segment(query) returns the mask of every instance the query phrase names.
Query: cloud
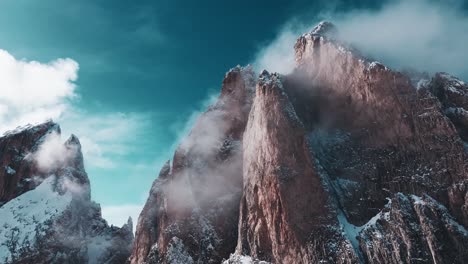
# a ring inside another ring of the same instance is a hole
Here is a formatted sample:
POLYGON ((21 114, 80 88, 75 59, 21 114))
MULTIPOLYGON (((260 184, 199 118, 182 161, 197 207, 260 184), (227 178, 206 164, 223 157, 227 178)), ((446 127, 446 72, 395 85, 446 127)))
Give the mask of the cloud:
POLYGON ((86 164, 96 168, 111 169, 116 168, 119 164, 119 159, 126 156, 130 153, 137 151, 141 151, 143 146, 146 141, 146 134, 150 129, 152 117, 150 113, 140 113, 136 112, 132 113, 111 112, 97 113, 90 113, 86 111, 77 109, 65 113, 60 121, 63 133, 66 134, 74 133, 80 140, 86 164))
POLYGON ((76 86, 73 82, 77 79, 78 63, 71 59, 58 59, 48 63, 42 63, 34 61, 17 60, 5 50, 0 50, 0 133, 5 131, 27 123, 36 123, 41 122, 48 118, 59 118, 61 114, 65 111, 68 105, 68 101, 76 96, 75 92, 76 86))
POLYGON ((132 218, 133 224, 133 231, 135 232, 136 228, 135 228, 139 215, 143 208, 143 204, 123 204, 125 205, 107 206, 102 207, 102 215, 108 222, 110 224, 121 227, 124 224, 126 224, 129 216, 132 218))
POLYGON ((257 70, 266 69, 270 71, 286 74, 291 72, 294 67, 294 44, 299 36, 308 31, 321 20, 328 20, 337 25, 340 37, 345 41, 353 45, 369 57, 376 59, 396 69, 409 68, 431 72, 446 71, 464 78, 468 78, 468 54, 466 47, 468 40, 468 15, 461 10, 459 1, 402 0, 397 1, 389 1, 377 9, 350 9, 341 12, 332 6, 328 6, 318 12, 315 18, 307 20, 292 18, 279 31, 275 39, 267 45, 263 46, 257 53, 253 61, 257 70))
MULTIPOLYGON (((215 104, 218 99, 219 95, 219 91, 216 92, 210 92, 200 103, 198 107, 189 114, 187 119, 180 119, 173 123, 169 128, 174 135, 176 139, 170 149, 171 154, 180 146, 178 145, 183 145, 184 149, 188 148, 197 143, 188 140, 189 135, 197 121, 209 107, 215 104)), ((204 139, 209 140, 210 135, 205 135, 204 139)), ((210 120, 206 121, 210 123, 210 120)), ((214 130, 217 131, 218 129, 214 130)))
POLYGON ((36 152, 30 154, 37 164, 39 169, 44 172, 48 172, 56 169, 64 165, 71 159, 76 156, 78 149, 77 145, 65 145, 61 138, 60 134, 56 132, 52 132, 46 136, 36 152))
POLYGON ((468 54, 466 46, 468 42, 468 17, 453 0, 441 2, 425 0, 402 0, 395 2, 389 2, 381 8, 375 11, 363 10, 357 10, 346 13, 333 15, 332 19, 337 24, 341 37, 366 53, 396 68, 409 67, 430 72, 441 71, 447 71, 463 77, 468 77, 468 54))
MULTIPOLYGON (((7 131, 26 124, 37 124, 52 119, 60 123, 64 134, 74 134, 78 136, 82 144, 86 163, 94 167, 105 168, 116 168, 114 156, 123 156, 136 149, 143 132, 147 130, 150 123, 151 115, 147 113, 89 112, 74 106, 74 99, 78 98, 76 82, 78 75, 79 64, 71 59, 58 59, 45 64, 36 61, 18 60, 6 51, 0 49, 0 133, 7 131)), ((46 167, 58 162, 57 158, 63 157, 60 148, 62 143, 58 135, 50 135, 39 154, 40 165, 46 167)))
POLYGON ((294 51, 293 47, 300 33, 305 28, 301 26, 300 27, 294 26, 294 22, 290 22, 281 28, 280 32, 272 42, 258 51, 252 64, 257 72, 260 72, 265 69, 271 72, 276 72, 284 74, 288 74, 291 73, 295 66, 294 51))

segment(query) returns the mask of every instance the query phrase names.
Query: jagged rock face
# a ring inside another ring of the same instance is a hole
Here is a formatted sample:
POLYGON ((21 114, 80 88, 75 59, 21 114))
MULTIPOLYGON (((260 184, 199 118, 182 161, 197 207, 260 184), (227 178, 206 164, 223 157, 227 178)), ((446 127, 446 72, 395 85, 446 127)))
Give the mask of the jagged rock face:
POLYGON ((339 40, 339 33, 331 23, 324 22, 299 38, 295 46, 297 67, 291 75, 283 76, 262 71, 253 96, 253 77, 237 67, 226 75, 219 101, 199 118, 191 133, 175 153, 172 165, 166 164, 154 184, 138 223, 136 242, 130 263, 218 263, 224 258, 224 264, 256 263, 467 263, 468 185, 466 170, 468 162, 463 140, 468 133, 465 120, 468 90, 464 83, 445 74, 438 74, 429 81, 392 70, 377 62, 370 61, 339 40))
POLYGON ((444 112, 456 126, 461 137, 465 142, 468 138, 468 85, 462 81, 446 73, 437 73, 427 85, 427 88, 441 101, 444 112))
POLYGON ((237 67, 226 74, 219 100, 198 118, 189 136, 184 139, 174 155, 172 166, 166 165, 150 191, 150 196, 139 218, 134 248, 131 258, 131 263, 177 263, 181 258, 186 263, 196 262, 203 263, 218 263, 234 251, 237 239, 237 230, 242 183, 242 137, 253 97, 254 79, 252 69, 237 67))
POLYGON ((298 69, 285 86, 301 118, 307 123, 318 159, 332 178, 341 196, 340 203, 351 222, 360 225, 365 223, 383 207, 386 198, 393 193, 402 192, 421 194, 426 193, 440 200, 448 207, 449 201, 447 189, 451 184, 463 180, 466 176, 464 146, 453 124, 444 115, 440 104, 436 97, 424 89, 418 90, 411 84, 411 80, 403 74, 391 70, 379 63, 369 61, 341 42, 323 35, 310 33, 300 37, 295 47, 298 69), (311 108, 310 103, 316 104, 311 108))
POLYGON ((429 196, 419 197, 414 195, 408 196, 398 193, 381 212, 375 222, 364 229, 359 236, 359 241, 367 263, 462 263, 466 263, 468 256, 466 249, 468 245, 468 233, 465 228, 456 222, 445 207, 429 196))
POLYGON ((0 160, 1 164, 0 175, 0 205, 5 203, 23 193, 36 187, 37 182, 32 179, 35 176, 44 177, 35 164, 24 159, 27 155, 37 149, 37 143, 47 134, 60 131, 59 126, 50 122, 48 122, 43 124, 26 130, 22 133, 16 133, 13 131, 5 135, 0 142, 0 160))
POLYGON ((254 101, 244 137, 244 191, 241 203, 241 213, 239 227, 238 253, 274 263, 317 263, 322 260, 334 259, 334 263, 352 263, 353 251, 347 252, 344 238, 335 232, 336 216, 332 210, 326 193, 314 165, 314 160, 310 152, 302 123, 298 118, 282 86, 279 76, 264 72, 260 77, 254 101), (328 247, 327 243, 334 244, 334 248, 328 247), (344 262, 342 256, 349 257, 344 262))
POLYGON ((0 182, 3 182, 4 203, 0 208, 0 262, 7 263, 125 263, 129 255, 133 238, 131 222, 122 228, 110 227, 102 217, 99 205, 91 201, 89 180, 84 169, 80 141, 73 135, 62 145, 47 145, 54 140, 59 140, 60 127, 51 121, 37 126, 26 127, 10 133, 0 139, 0 144, 3 150, 0 154, 2 163, 6 169, 7 174, 0 174, 0 182))

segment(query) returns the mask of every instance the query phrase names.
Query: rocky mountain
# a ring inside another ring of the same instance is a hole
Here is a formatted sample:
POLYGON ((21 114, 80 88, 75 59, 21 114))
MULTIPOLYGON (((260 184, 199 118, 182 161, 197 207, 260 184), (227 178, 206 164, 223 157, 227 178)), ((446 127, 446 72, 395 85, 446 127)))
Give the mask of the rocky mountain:
POLYGON ((50 121, 40 125, 23 127, 6 133, 0 140, 0 263, 125 263, 130 253, 133 237, 131 218, 122 228, 111 226, 101 217, 100 206, 91 200, 89 180, 84 168, 84 164, 79 139, 73 135, 63 143, 60 139, 60 126, 50 121))
POLYGON ((130 263, 310 263, 468 263, 468 186, 466 142, 468 135, 468 85, 445 72, 431 76, 398 72, 367 58, 342 40, 333 24, 323 21, 311 31, 299 37, 295 46, 296 69, 290 74, 284 75, 263 71, 257 78, 250 67, 236 67, 226 74, 218 101, 199 117, 191 132, 178 148, 172 160, 167 162, 152 186, 148 200, 139 218, 130 263))

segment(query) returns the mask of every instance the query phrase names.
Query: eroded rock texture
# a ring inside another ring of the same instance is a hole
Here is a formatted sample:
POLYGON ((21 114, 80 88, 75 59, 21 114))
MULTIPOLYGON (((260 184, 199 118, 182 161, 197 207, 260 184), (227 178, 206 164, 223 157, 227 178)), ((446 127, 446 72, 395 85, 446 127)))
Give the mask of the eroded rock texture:
POLYGON ((260 77, 254 101, 244 137, 244 190, 241 206, 241 214, 239 226, 239 234, 238 253, 277 263, 291 263, 296 262, 305 263, 318 262, 324 259, 342 263, 342 258, 353 259, 353 252, 346 249, 351 245, 332 227, 337 223, 336 216, 330 206, 328 195, 322 186, 320 177, 314 166, 314 159, 309 149, 302 122, 298 118, 284 90, 279 76, 263 72, 260 77), (326 245, 334 243, 333 247, 326 245))
POLYGON ((438 73, 429 80, 425 74, 400 73, 363 56, 339 38, 339 32, 331 23, 323 22, 311 31, 299 37, 294 48, 297 65, 293 73, 286 76, 262 72, 257 81, 244 69, 236 68, 226 75, 219 101, 200 117, 191 133, 175 153, 172 165, 166 164, 154 185, 138 223, 136 242, 131 259, 132 263, 218 263, 223 259, 230 263, 468 263, 467 249, 468 195, 467 158, 464 141, 468 136, 466 116, 468 88, 465 83, 447 74, 438 73))
POLYGON ((199 117, 189 135, 183 141, 175 153, 171 166, 166 163, 159 177, 154 183, 144 209, 139 218, 131 263, 219 263, 233 253, 236 246, 240 199, 242 194, 242 138, 253 96, 255 83, 252 69, 237 67, 227 73, 223 82, 222 90, 217 102, 199 117))

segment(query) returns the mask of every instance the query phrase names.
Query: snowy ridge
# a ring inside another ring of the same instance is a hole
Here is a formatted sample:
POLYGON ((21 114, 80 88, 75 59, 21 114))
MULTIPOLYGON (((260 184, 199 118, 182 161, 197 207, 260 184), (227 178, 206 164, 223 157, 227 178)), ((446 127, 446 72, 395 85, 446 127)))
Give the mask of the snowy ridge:
POLYGON ((46 235, 45 231, 48 229, 53 220, 61 216, 65 210, 69 207, 72 200, 72 196, 70 192, 66 192, 62 195, 54 191, 54 185, 56 181, 56 176, 51 176, 46 179, 35 189, 25 193, 10 201, 0 208, 0 261, 4 263, 12 261, 19 254, 24 250, 31 249, 38 239, 46 235))
MULTIPOLYGON (((388 213, 384 213, 381 211, 373 217, 365 224, 361 226, 356 226, 348 222, 348 221, 345 215, 342 210, 340 210, 337 216, 339 223, 340 223, 343 230, 344 235, 349 239, 353 247, 356 251, 356 252, 360 252, 359 247, 358 237, 360 232, 363 230, 375 225, 378 219, 382 218, 382 214, 386 219, 388 217, 388 213)), ((391 205, 391 201, 389 198, 387 203, 384 208, 389 208, 391 205)))
POLYGON ((2 137, 11 136, 17 134, 22 133, 25 131, 32 132, 32 133, 36 132, 42 128, 42 125, 53 124, 53 125, 49 131, 51 130, 55 130, 59 129, 59 126, 53 122, 54 121, 50 119, 43 122, 34 123, 32 124, 28 124, 23 126, 19 126, 14 129, 5 131, 0 136, 2 137))

